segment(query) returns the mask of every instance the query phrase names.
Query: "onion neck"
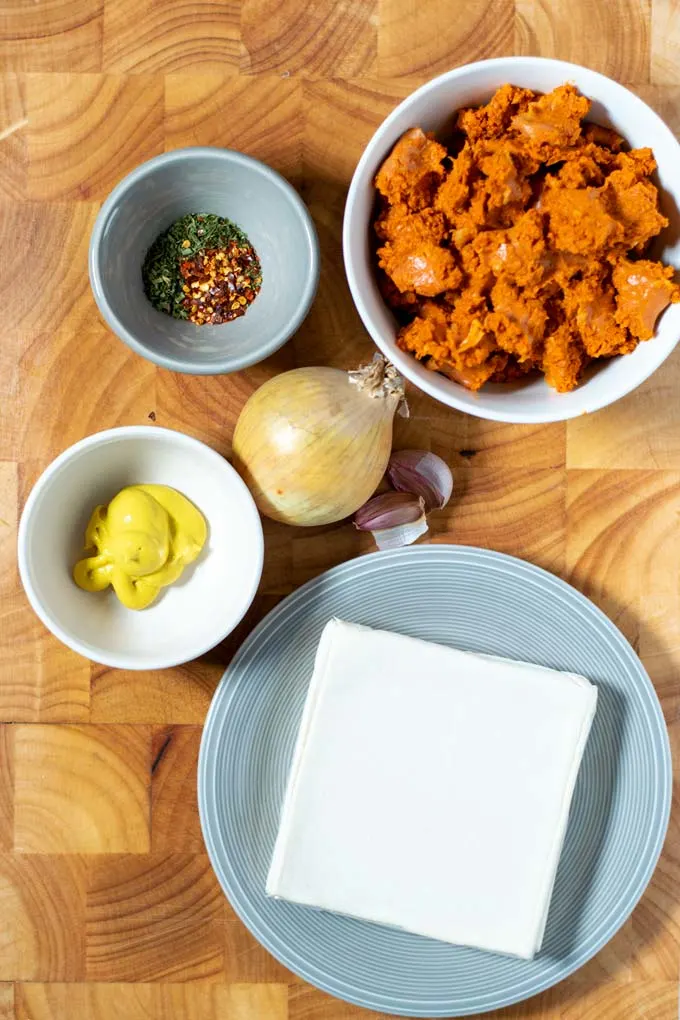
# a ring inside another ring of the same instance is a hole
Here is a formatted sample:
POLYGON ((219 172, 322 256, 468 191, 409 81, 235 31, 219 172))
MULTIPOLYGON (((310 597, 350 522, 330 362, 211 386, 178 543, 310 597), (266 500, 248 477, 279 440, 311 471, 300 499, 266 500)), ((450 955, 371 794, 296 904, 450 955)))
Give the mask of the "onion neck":
POLYGON ((369 397, 374 398, 388 399, 397 403, 400 415, 408 417, 408 408, 405 398, 403 379, 392 364, 386 360, 382 354, 376 353, 370 363, 348 373, 349 381, 369 397))

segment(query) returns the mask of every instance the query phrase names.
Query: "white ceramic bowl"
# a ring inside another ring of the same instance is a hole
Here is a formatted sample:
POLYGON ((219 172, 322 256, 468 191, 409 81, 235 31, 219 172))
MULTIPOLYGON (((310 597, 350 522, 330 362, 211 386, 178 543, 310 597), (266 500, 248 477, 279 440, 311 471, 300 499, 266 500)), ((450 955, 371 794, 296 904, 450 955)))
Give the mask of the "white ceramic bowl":
POLYGON ((178 665, 205 653, 233 630, 251 604, 259 583, 263 561, 263 538, 260 517, 248 489, 230 464, 207 445, 180 433, 156 427, 132 426, 95 433, 62 452, 42 474, 28 497, 19 527, 18 555, 21 578, 32 607, 45 625, 66 645, 88 658, 110 666, 129 669, 152 669, 178 665), (83 592, 72 581, 72 567, 83 554, 84 529, 95 505, 108 502, 124 486, 136 483, 166 484, 182 492, 201 510, 208 523, 208 541, 198 560, 187 569, 177 583, 163 590, 156 602, 142 612, 123 608, 111 589, 100 593, 83 592))
POLYGON ((508 422, 545 422, 563 420, 600 409, 635 389, 667 358, 680 337, 680 305, 671 306, 661 317, 654 340, 641 344, 631 355, 615 358, 593 368, 575 392, 556 394, 541 378, 515 385, 487 385, 477 395, 426 368, 396 346, 397 322, 383 301, 376 284, 370 234, 375 198, 373 179, 381 163, 404 131, 417 124, 427 131, 438 131, 458 108, 487 102, 498 87, 506 82, 546 92, 563 83, 572 81, 593 103, 589 119, 618 130, 633 147, 651 146, 657 161, 662 210, 671 222, 654 249, 654 255, 680 269, 680 144, 667 126, 643 101, 621 85, 592 70, 561 61, 530 57, 503 57, 459 67, 432 80, 403 101, 377 129, 358 164, 349 189, 344 218, 343 243, 346 272, 352 295, 362 320, 378 347, 412 383, 444 404, 479 417, 508 422))

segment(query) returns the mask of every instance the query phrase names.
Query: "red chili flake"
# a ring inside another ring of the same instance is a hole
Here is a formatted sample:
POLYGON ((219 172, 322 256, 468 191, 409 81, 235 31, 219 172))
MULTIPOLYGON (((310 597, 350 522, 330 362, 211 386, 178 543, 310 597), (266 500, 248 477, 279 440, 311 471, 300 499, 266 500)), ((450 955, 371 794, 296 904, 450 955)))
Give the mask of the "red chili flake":
POLYGON ((180 263, 180 273, 183 279, 184 307, 187 311, 189 320, 197 324, 219 324, 243 316, 261 288, 262 274, 258 257, 252 246, 230 241, 226 248, 210 249, 180 263))

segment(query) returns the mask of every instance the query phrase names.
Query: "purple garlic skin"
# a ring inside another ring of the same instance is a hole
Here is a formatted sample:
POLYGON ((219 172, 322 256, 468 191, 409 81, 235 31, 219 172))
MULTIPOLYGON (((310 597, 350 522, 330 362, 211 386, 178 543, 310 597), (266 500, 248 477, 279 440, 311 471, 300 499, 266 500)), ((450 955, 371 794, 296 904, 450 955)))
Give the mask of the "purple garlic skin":
POLYGON ((408 493, 386 492, 373 497, 354 514, 354 526, 359 530, 371 532, 379 550, 399 548, 412 543, 428 530, 423 498, 408 493))
POLYGON ((392 454, 387 469, 387 477, 390 483, 398 493, 409 493, 422 498, 426 511, 443 508, 450 500, 453 488, 453 477, 450 469, 443 459, 429 451, 409 450, 401 450, 392 454))
POLYGON ((423 517, 425 507, 423 500, 419 497, 405 492, 387 492, 372 497, 361 507, 356 512, 354 516, 354 523, 357 530, 370 531, 383 530, 389 528, 413 523, 423 517))

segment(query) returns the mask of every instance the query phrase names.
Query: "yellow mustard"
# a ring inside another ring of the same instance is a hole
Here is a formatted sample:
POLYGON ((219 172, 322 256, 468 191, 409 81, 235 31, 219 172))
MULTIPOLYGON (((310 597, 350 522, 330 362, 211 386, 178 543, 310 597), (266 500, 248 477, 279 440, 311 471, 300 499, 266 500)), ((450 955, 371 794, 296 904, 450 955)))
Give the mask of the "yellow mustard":
POLYGON ((129 609, 140 610, 150 605, 162 589, 178 579, 186 566, 198 557, 206 541, 207 527, 203 515, 184 495, 170 487, 151 484, 129 486, 120 491, 107 506, 101 505, 94 509, 85 532, 85 549, 97 552, 80 560, 74 567, 73 576, 76 584, 84 590, 94 592, 104 590, 111 584, 120 602, 129 609))

